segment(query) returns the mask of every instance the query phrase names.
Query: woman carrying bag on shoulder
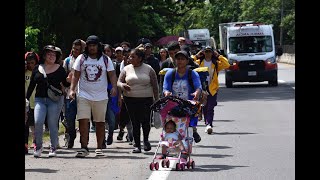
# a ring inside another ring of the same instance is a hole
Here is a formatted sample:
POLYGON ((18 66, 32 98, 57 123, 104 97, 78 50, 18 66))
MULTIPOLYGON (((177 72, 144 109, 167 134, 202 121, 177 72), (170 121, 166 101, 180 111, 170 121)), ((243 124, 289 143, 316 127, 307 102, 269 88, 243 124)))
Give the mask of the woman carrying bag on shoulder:
POLYGON ((63 93, 59 94, 62 90, 61 83, 66 87, 70 86, 69 79, 67 83, 67 75, 63 67, 59 65, 59 61, 61 53, 57 47, 50 45, 46 45, 43 49, 41 58, 39 64, 34 69, 32 73, 29 87, 28 88, 26 98, 28 101, 34 89, 36 88, 35 99, 35 107, 34 111, 35 125, 35 138, 34 157, 40 157, 42 150, 43 127, 46 116, 48 121, 49 130, 50 134, 51 148, 49 152, 49 157, 56 157, 56 150, 58 142, 58 126, 57 126, 61 109, 60 106, 62 100, 63 102, 63 93), (51 96, 53 91, 53 96, 51 96))

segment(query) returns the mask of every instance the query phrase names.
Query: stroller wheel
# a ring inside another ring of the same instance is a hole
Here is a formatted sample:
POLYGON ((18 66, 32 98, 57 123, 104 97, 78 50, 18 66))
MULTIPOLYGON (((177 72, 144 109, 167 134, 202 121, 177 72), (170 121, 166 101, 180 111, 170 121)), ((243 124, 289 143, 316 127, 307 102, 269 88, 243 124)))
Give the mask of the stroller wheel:
POLYGON ((166 165, 165 163, 165 160, 163 160, 161 161, 161 165, 164 169, 166 165))
POLYGON ((176 163, 176 169, 177 171, 180 170, 180 164, 178 163, 176 163))
POLYGON ((183 163, 180 164, 180 168, 183 172, 185 169, 185 164, 183 163))
POLYGON ((153 170, 154 168, 154 163, 152 161, 149 166, 150 170, 153 170))
POLYGON ((155 169, 158 170, 159 168, 159 163, 157 161, 154 165, 155 169))
POLYGON ((193 161, 192 160, 191 165, 192 169, 196 168, 195 167, 195 162, 193 161))
POLYGON ((190 169, 191 164, 189 160, 187 163, 187 168, 190 169))
POLYGON ((168 159, 164 160, 166 161, 166 165, 168 169, 170 166, 170 160, 168 159))

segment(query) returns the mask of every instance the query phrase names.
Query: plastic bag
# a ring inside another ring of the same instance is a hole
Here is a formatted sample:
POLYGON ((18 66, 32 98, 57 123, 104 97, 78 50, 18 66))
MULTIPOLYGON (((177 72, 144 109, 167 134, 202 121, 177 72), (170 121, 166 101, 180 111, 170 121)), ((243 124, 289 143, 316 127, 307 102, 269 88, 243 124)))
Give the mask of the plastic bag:
POLYGON ((158 129, 162 127, 162 123, 161 119, 160 114, 159 112, 152 111, 153 114, 152 119, 153 117, 154 126, 157 130, 158 129))

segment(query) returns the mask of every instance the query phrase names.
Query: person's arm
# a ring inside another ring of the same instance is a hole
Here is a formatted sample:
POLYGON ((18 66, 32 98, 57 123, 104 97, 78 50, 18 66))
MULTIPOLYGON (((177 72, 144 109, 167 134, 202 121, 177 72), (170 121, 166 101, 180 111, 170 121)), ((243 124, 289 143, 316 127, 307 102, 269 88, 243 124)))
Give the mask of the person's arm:
POLYGON ((121 88, 122 91, 130 91, 130 86, 126 83, 125 82, 126 72, 124 67, 124 70, 120 72, 120 74, 117 82, 117 86, 120 88, 121 88))
POLYGON ((26 99, 29 100, 30 96, 31 96, 33 91, 34 91, 34 89, 36 86, 36 82, 34 78, 36 73, 38 72, 38 67, 40 65, 36 65, 38 66, 34 66, 36 67, 33 69, 32 74, 30 78, 30 83, 28 87, 26 95, 26 99))
POLYGON ((62 78, 63 76, 62 81, 62 83, 64 87, 69 87, 70 86, 70 82, 68 82, 68 75, 63 67, 62 69, 61 67, 62 78))
POLYGON ((214 51, 214 57, 215 55, 218 59, 217 63, 218 65, 218 69, 216 70, 220 71, 224 69, 228 69, 230 66, 229 62, 228 62, 227 58, 225 58, 222 54, 221 56, 218 52, 214 51))
POLYGON ((70 87, 69 96, 72 100, 73 99, 75 98, 75 88, 77 85, 80 78, 81 72, 76 70, 73 70, 73 74, 70 87))
POLYGON ((150 75, 149 73, 151 85, 153 89, 153 93, 155 101, 157 101, 159 98, 159 88, 158 83, 157 76, 155 72, 151 67, 150 70, 150 75))
POLYGON ((172 75, 176 75, 172 73, 172 70, 168 70, 165 75, 164 77, 163 88, 163 92, 164 96, 167 96, 172 95, 172 75))
POLYGON ((192 71, 192 79, 194 86, 195 90, 196 91, 192 93, 192 96, 194 96, 193 100, 199 100, 199 98, 201 94, 202 89, 201 84, 200 78, 198 73, 196 71, 192 71))
POLYGON ((77 85, 81 75, 81 67, 80 60, 82 55, 79 55, 75 61, 72 68, 72 73, 71 71, 72 75, 71 82, 69 94, 70 99, 74 99, 75 97, 75 89, 77 85))
POLYGON ((107 67, 107 75, 109 76, 110 82, 112 86, 111 92, 111 96, 113 97, 117 95, 117 79, 113 63, 109 57, 108 59, 108 63, 109 65, 107 67))

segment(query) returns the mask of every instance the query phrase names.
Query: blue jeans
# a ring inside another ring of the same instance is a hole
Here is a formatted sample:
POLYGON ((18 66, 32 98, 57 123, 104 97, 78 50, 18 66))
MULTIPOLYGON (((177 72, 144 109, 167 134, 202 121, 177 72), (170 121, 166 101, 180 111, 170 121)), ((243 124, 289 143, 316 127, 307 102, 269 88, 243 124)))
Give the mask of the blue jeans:
POLYGON ((45 121, 46 115, 47 117, 48 125, 50 133, 50 135, 51 147, 56 148, 58 143, 58 126, 57 126, 61 109, 61 103, 60 101, 63 101, 64 96, 61 96, 61 100, 59 101, 57 102, 53 101, 49 98, 45 97, 46 98, 39 97, 35 97, 34 120, 35 118, 35 140, 36 148, 37 150, 41 148, 42 148, 43 140, 43 126, 45 121))
POLYGON ((77 102, 76 97, 71 103, 71 99, 65 99, 65 116, 67 123, 67 128, 66 133, 68 133, 70 137, 70 140, 73 141, 76 137, 76 131, 75 126, 77 111, 77 102))
POLYGON ((108 102, 106 113, 106 122, 108 122, 109 129, 108 130, 108 136, 112 136, 114 131, 115 125, 115 114, 111 107, 111 99, 109 99, 108 102))

